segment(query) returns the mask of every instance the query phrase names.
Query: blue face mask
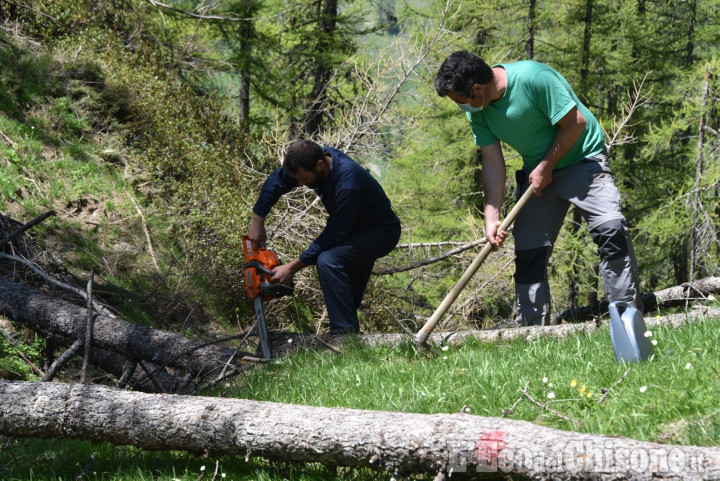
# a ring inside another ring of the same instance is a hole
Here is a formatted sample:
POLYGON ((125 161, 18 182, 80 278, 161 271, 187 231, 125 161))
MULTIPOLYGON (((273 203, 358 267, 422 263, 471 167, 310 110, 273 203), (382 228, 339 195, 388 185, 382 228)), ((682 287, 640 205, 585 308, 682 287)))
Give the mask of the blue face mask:
POLYGON ((482 111, 484 108, 483 106, 477 107, 473 107, 469 104, 457 104, 460 109, 466 112, 471 113, 482 111))
MULTIPOLYGON (((463 104, 457 103, 458 107, 462 110, 469 113, 479 112, 483 110, 484 109, 483 105, 479 106, 480 107, 472 107, 469 103, 465 104, 463 104)), ((484 92, 482 92, 483 96, 483 103, 484 105, 484 92)))

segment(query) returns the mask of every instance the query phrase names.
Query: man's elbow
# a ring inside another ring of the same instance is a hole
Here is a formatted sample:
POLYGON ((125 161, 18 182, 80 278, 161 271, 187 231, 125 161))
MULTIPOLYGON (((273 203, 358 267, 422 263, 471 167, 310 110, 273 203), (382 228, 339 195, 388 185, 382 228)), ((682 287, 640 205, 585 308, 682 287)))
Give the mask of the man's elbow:
POLYGON ((576 121, 577 129, 581 132, 586 128, 587 124, 587 120, 580 110, 578 109, 577 108, 576 121))

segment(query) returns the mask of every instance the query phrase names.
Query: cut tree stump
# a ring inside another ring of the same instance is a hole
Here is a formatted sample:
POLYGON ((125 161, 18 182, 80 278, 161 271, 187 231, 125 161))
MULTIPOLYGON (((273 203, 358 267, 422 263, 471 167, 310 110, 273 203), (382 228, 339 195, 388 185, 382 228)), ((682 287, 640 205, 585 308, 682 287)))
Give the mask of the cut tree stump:
POLYGON ((491 479, 511 473, 515 479, 591 480, 701 480, 720 479, 720 448, 667 445, 632 440, 628 438, 575 433, 544 427, 523 421, 477 416, 461 413, 432 415, 304 406, 236 399, 141 393, 94 385, 0 381, 0 434, 13 437, 79 439, 159 450, 179 450, 213 456, 240 454, 290 462, 319 463, 330 466, 350 466, 386 470, 395 475, 426 474, 440 478, 451 475, 455 478, 491 479))

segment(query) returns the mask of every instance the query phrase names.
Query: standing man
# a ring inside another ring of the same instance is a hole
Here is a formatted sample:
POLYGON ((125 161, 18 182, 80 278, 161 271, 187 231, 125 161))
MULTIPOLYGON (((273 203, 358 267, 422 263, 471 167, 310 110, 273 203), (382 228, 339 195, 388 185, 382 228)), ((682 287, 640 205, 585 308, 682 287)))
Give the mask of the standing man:
POLYGON ((620 196, 611 173, 604 142, 605 136, 596 118, 579 100, 564 77, 549 66, 533 61, 521 61, 490 66, 478 57, 466 51, 452 53, 441 65, 434 86, 439 96, 451 98, 465 112, 470 122, 476 145, 481 147, 485 196, 486 238, 496 248, 502 245, 508 233, 497 231, 505 186, 506 170, 500 141, 507 143, 523 157, 523 169, 516 172, 519 194, 532 184, 536 196, 528 202, 516 219, 514 230, 516 260, 515 297, 519 325, 550 324, 551 299, 547 275, 548 260, 570 204, 577 206, 588 224, 590 235, 598 247, 604 284, 610 301, 633 301, 642 310, 637 267, 631 241, 621 209, 620 196))
POLYGON ((400 237, 400 221, 391 208, 391 203, 380 185, 369 172, 341 151, 327 147, 323 148, 309 140, 299 140, 292 143, 287 149, 282 166, 273 171, 264 183, 255 206, 249 237, 254 242, 264 241, 266 237, 264 222, 268 213, 282 195, 299 186, 306 186, 316 191, 329 215, 324 230, 296 260, 275 268, 271 282, 290 283, 297 272, 310 265, 316 266, 328 313, 331 334, 359 333, 359 323, 357 315, 375 260, 386 255, 394 249, 400 237))

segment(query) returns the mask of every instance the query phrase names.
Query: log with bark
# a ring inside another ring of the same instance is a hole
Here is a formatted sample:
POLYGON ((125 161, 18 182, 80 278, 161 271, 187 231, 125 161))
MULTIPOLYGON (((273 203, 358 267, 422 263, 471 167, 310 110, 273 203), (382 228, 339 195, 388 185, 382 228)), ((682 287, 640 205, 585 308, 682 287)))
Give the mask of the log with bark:
MULTIPOLYGON (((206 378, 226 370, 228 365, 237 366, 242 359, 251 359, 250 355, 230 347, 200 342, 171 332, 133 324, 120 319, 102 315, 96 315, 93 334, 93 351, 97 350, 96 355, 91 355, 94 361, 105 359, 107 363, 115 363, 114 369, 106 369, 111 372, 122 372, 124 359, 132 363, 184 371, 193 377, 206 378), (117 354, 112 356, 103 351, 117 354)), ((23 286, 0 276, 0 314, 25 325, 46 337, 66 346, 70 346, 78 339, 85 339, 86 309, 23 286)), ((164 371, 147 367, 162 377, 168 374, 164 371)))
MULTIPOLYGON (((699 301, 704 301, 720 291, 720 277, 709 277, 703 279, 653 292, 644 294, 642 298, 646 314, 660 308, 687 307, 699 301)), ((579 322, 591 319, 608 313, 608 301, 604 300, 590 305, 564 311, 552 317, 551 324, 558 324, 562 322, 579 322)))
POLYGON ((331 466, 351 466, 385 470, 395 475, 422 474, 443 477, 490 479, 509 474, 515 478, 536 479, 651 480, 720 479, 720 448, 667 445, 632 440, 628 438, 567 432, 522 421, 470 415, 465 413, 432 415, 303 406, 235 399, 132 392, 95 385, 16 382, 0 382, 0 435, 33 438, 80 439, 159 450, 180 450, 213 456, 241 454, 288 462, 315 462, 331 466))
MULTIPOLYGON (((460 345, 471 339, 485 343, 497 343, 521 339, 528 341, 541 338, 563 338, 582 333, 590 333, 608 325, 609 319, 599 319, 595 321, 579 323, 564 323, 560 325, 515 327, 496 329, 470 330, 447 332, 433 332, 428 339, 429 345, 460 345)), ((341 349, 344 343, 351 339, 371 347, 386 346, 391 347, 414 342, 412 334, 389 333, 363 334, 356 337, 326 336, 311 334, 276 332, 271 332, 271 338, 277 347, 274 351, 278 354, 286 351, 300 349, 319 349, 326 348, 341 349)), ((720 307, 698 306, 685 312, 654 317, 650 316, 645 318, 646 327, 666 326, 678 328, 690 323, 709 318, 720 319, 720 307)), ((607 341, 610 350, 610 337, 607 341)))
MULTIPOLYGON (((229 360, 231 368, 237 365, 234 349, 213 345, 201 347, 201 343, 170 332, 140 326, 100 315, 94 335, 93 364, 117 376, 121 376, 128 361, 141 361, 148 371, 155 373, 157 383, 151 384, 147 373, 131 373, 134 377, 133 387, 145 391, 173 392, 180 385, 177 378, 159 369, 158 366, 186 370, 195 375, 218 373, 227 370, 229 360)), ((24 324, 60 344, 70 346, 84 332, 86 309, 59 300, 0 277, 0 313, 24 324)), ((449 332, 433 332, 429 340, 433 344, 459 344, 470 338, 485 342, 498 342, 515 339, 532 339, 545 336, 564 337, 581 332, 591 332, 606 324, 607 320, 598 319, 592 322, 576 323, 564 323, 559 325, 449 332)), ((707 298, 720 290, 720 278, 712 277, 689 284, 651 293, 657 305, 663 307, 680 305, 707 298)), ((289 349, 304 348, 335 348, 342 345, 343 339, 332 336, 296 333, 270 332, 277 355, 289 349)), ((699 317, 720 317, 720 309, 709 307, 657 318, 646 318, 646 325, 680 325, 699 317)), ((360 341, 371 346, 385 345, 390 346, 412 341, 411 335, 394 333, 378 333, 359 336, 360 341)), ((241 353, 248 359, 248 353, 241 353)))

